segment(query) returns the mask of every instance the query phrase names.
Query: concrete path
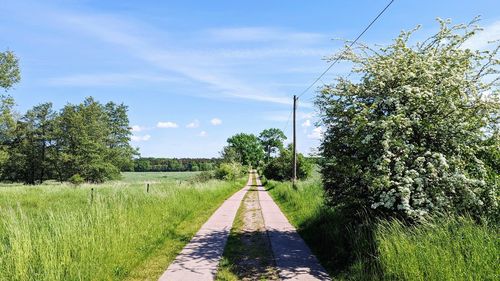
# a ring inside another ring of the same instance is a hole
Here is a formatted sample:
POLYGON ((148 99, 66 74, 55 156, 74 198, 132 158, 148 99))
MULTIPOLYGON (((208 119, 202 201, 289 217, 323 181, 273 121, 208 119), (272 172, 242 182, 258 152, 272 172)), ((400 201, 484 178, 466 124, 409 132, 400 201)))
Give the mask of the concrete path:
POLYGON ((207 280, 214 280, 219 262, 221 259, 236 213, 245 194, 251 186, 253 173, 251 173, 246 186, 241 190, 237 192, 223 203, 209 219, 200 229, 188 244, 184 248, 160 278, 160 281, 167 281, 173 280, 178 281, 207 280))
POLYGON ((259 193, 260 203, 266 230, 267 230, 279 275, 282 280, 331 280, 325 269, 320 264, 309 248, 297 232, 295 228, 292 226, 268 193, 263 187, 259 178, 257 178, 257 182, 259 193))

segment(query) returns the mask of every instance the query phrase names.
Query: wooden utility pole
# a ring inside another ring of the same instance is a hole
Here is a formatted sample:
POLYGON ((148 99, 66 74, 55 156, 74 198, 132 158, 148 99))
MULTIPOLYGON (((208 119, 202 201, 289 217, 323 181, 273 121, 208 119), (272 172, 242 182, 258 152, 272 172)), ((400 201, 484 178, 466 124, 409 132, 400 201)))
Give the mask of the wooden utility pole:
POLYGON ((293 101, 293 175, 292 179, 294 188, 296 183, 297 177, 297 161, 296 142, 296 115, 297 103, 298 97, 294 94, 293 101))

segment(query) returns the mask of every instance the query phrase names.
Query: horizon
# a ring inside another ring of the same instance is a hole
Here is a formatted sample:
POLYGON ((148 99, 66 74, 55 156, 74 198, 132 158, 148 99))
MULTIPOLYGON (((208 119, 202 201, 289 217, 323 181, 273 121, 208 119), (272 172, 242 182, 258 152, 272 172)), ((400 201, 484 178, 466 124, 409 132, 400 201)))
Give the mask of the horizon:
MULTIPOLYGON (((92 96, 100 102, 114 101, 128 106, 132 134, 132 145, 140 149, 141 157, 184 158, 217 158, 228 137, 240 132, 257 134, 265 128, 282 128, 290 141, 291 129, 289 119, 293 95, 302 92, 328 65, 324 58, 333 54, 343 45, 334 38, 354 39, 388 1, 363 1, 335 4, 330 1, 319 1, 315 6, 304 3, 289 3, 285 6, 277 2, 260 1, 249 3, 218 2, 160 3, 149 2, 49 1, 43 4, 32 1, 7 1, 0 11, 1 47, 16 52, 21 64, 21 82, 8 92, 16 101, 16 110, 22 112, 42 102, 52 102, 56 111, 68 103, 79 103, 87 96, 92 96)), ((468 22, 478 15, 483 16, 480 24, 485 30, 469 43, 472 48, 481 48, 488 39, 500 38, 500 19, 496 1, 426 1, 401 3, 397 0, 360 40, 370 45, 388 43, 403 30, 409 30, 422 23, 422 29, 415 35, 415 39, 424 38, 438 29, 436 17, 449 18, 456 24, 468 22)), ((298 151, 307 155, 318 146, 322 128, 315 126, 317 119, 312 101, 318 84, 300 98, 297 122, 298 151)), ((331 83, 335 77, 349 73, 349 65, 337 64, 320 82, 331 83)))

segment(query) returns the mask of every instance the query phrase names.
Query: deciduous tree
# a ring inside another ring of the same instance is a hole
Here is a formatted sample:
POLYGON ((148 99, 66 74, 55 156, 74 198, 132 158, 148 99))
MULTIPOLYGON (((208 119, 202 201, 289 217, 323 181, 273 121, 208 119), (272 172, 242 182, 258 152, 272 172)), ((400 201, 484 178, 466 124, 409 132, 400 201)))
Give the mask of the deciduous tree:
POLYGON ((230 157, 235 158, 243 165, 250 165, 254 167, 257 167, 263 159, 264 153, 263 149, 259 140, 255 135, 251 134, 239 133, 227 139, 228 146, 224 148, 223 156, 227 155, 230 151, 232 155, 230 157))
POLYGON ((279 151, 283 148, 283 143, 286 139, 286 137, 284 133, 279 129, 275 128, 269 128, 271 129, 266 129, 261 132, 259 136, 259 139, 264 150, 266 154, 266 161, 270 161, 269 160, 274 152, 275 153, 279 151))

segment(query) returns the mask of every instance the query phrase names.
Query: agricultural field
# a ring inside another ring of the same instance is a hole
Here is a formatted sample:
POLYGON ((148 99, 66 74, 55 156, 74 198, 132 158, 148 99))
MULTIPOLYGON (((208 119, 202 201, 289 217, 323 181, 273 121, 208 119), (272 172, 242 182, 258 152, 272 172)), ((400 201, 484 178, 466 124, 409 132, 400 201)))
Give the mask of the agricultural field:
POLYGON ((211 180, 204 182, 196 182, 196 172, 161 172, 157 173, 124 173, 122 180, 112 181, 99 185, 85 184, 79 186, 50 182, 36 186, 29 186, 18 184, 1 184, 0 189, 0 251, 0 280, 141 280, 157 278, 180 250, 198 229, 221 203, 225 199, 244 185, 244 180, 228 181, 211 180), (146 191, 146 183, 150 183, 150 191, 146 191))

